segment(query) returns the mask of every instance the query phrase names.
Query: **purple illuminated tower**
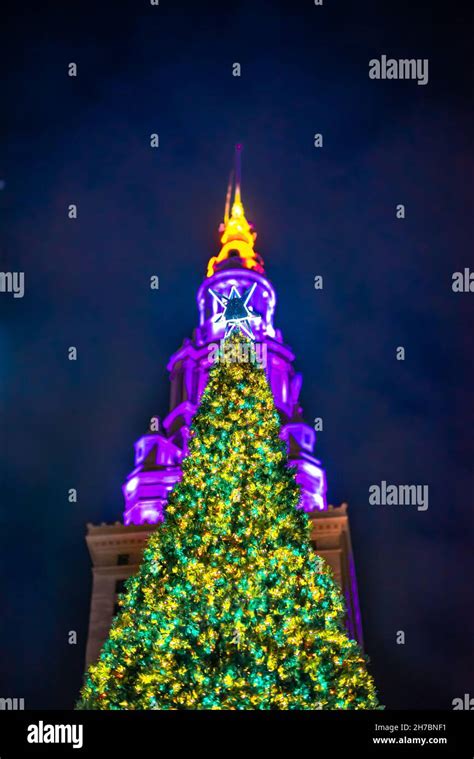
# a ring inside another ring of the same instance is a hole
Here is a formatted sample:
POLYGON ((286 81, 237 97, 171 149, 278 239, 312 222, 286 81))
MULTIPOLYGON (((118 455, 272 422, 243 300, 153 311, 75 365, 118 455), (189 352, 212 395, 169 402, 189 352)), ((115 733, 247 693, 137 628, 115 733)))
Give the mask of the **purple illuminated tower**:
POLYGON ((172 356, 168 365, 171 385, 169 414, 162 420, 152 417, 150 428, 135 444, 135 466, 123 486, 125 505, 122 523, 98 526, 88 525, 87 541, 94 566, 94 575, 87 655, 88 662, 95 659, 108 632, 114 611, 116 592, 120 592, 124 579, 138 568, 144 544, 151 530, 164 519, 168 495, 181 476, 181 462, 187 451, 190 425, 208 378, 211 350, 224 336, 224 323, 213 319, 220 307, 211 292, 227 296, 234 286, 240 294, 256 284, 249 306, 253 309, 252 329, 263 355, 268 378, 281 419, 283 439, 287 442, 290 463, 296 467, 302 495, 300 506, 307 512, 312 525, 311 536, 314 547, 331 565, 344 592, 348 609, 347 624, 350 634, 363 644, 357 589, 346 504, 336 508, 326 505, 326 473, 313 454, 316 438, 315 430, 303 421, 299 397, 303 378, 293 367, 295 356, 274 324, 276 293, 265 272, 263 260, 255 249, 256 232, 245 216, 240 189, 240 150, 237 146, 234 197, 231 205, 232 186, 228 190, 224 220, 220 227, 221 250, 209 262, 206 276, 197 293, 199 323, 193 333, 172 356))

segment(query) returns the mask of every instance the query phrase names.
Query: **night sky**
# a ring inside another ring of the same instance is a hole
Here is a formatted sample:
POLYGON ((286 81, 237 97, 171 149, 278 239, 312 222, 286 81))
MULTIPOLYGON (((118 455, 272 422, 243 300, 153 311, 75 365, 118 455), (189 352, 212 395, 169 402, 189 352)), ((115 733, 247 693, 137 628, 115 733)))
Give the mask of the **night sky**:
POLYGON ((243 202, 259 234, 256 246, 279 296, 275 322, 295 352, 297 369, 303 373, 302 401, 307 421, 323 417, 316 452, 327 471, 330 503, 348 501, 367 651, 382 701, 389 708, 451 708, 452 699, 474 693, 473 538, 473 293, 452 293, 452 273, 474 265, 472 250, 473 199, 472 12, 455 4, 356 2, 270 2, 251 0, 217 4, 174 0, 95 3, 72 1, 15 4, 2 27, 2 235, 1 270, 25 272, 25 297, 0 294, 3 318, 0 329, 1 379, 1 697, 25 698, 27 708, 71 708, 77 698, 83 672, 91 586, 90 561, 84 539, 86 522, 119 521, 123 507, 121 485, 133 466, 133 445, 154 413, 164 417, 168 409, 167 360, 197 323, 196 293, 209 257, 216 252, 234 143, 243 142, 243 202), (368 79, 368 61, 383 54, 396 58, 429 58, 429 83, 368 79), (380 482, 429 485, 429 508, 369 505, 368 488, 380 482), (78 220, 67 219, 68 204, 78 204, 78 220), (67 361, 68 346, 78 347, 78 362, 67 361), (70 61, 78 63, 78 78, 66 76, 70 61), (160 291, 150 291, 149 277, 160 276, 160 291), (323 133, 324 148, 313 147, 313 134, 323 133), (161 147, 151 150, 149 136, 158 132, 161 147), (405 346, 406 361, 395 360, 396 346, 405 346), (324 290, 314 290, 314 276, 324 276, 324 290), (78 631, 78 645, 68 645, 69 630, 78 631), (404 221, 394 215, 400 202, 407 208, 404 221), (67 492, 77 487, 78 503, 68 503, 67 492), (242 64, 241 78, 231 76, 234 61, 242 64), (398 630, 406 632, 406 645, 395 644, 398 630))

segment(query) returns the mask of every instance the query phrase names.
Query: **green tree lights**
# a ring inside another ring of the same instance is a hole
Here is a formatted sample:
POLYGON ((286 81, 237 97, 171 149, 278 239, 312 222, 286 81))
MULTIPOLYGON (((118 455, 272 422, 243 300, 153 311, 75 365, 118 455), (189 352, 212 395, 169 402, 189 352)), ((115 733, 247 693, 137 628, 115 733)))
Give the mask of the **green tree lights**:
MULTIPOLYGON (((118 613, 98 661, 88 669, 78 708, 97 709, 380 709, 373 682, 357 643, 349 639, 343 623, 345 602, 328 566, 310 548, 307 516, 297 508, 299 493, 293 470, 288 467, 285 445, 279 437, 279 420, 263 369, 257 365, 220 360, 211 369, 209 381, 193 423, 188 457, 183 461, 183 478, 170 495, 165 523, 150 536, 139 572, 128 580, 118 613)), ((237 345, 244 339, 233 335, 229 340, 237 345)))

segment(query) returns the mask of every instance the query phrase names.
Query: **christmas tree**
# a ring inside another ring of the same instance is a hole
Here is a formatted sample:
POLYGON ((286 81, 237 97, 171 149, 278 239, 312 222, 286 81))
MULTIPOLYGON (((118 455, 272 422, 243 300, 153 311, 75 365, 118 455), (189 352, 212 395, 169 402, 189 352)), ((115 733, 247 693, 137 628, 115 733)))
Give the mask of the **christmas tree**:
POLYGON ((348 638, 344 625, 344 600, 330 569, 310 548, 308 518, 299 507, 299 490, 293 469, 288 466, 285 443, 279 438, 280 422, 263 368, 253 361, 253 342, 234 333, 226 342, 210 372, 209 380, 193 422, 188 455, 183 463, 183 477, 169 497, 165 522, 150 536, 139 572, 130 578, 99 660, 88 669, 78 708, 143 710, 150 709, 380 709, 371 675, 367 672, 365 659, 356 642, 348 638))

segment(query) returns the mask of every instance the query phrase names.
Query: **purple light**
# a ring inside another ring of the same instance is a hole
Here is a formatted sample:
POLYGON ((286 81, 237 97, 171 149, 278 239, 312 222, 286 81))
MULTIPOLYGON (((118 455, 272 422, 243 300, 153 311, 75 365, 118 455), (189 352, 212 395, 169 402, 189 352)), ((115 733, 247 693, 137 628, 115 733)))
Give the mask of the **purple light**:
POLYGON ((182 458, 186 455, 190 426, 206 384, 210 367, 210 347, 224 338, 225 324, 216 320, 219 306, 212 292, 225 295, 234 287, 241 293, 254 287, 252 301, 254 314, 261 317, 252 323, 256 341, 266 349, 266 361, 265 368, 276 406, 282 418, 281 436, 287 444, 290 464, 297 468, 296 478, 301 488, 300 508, 307 512, 326 510, 326 474, 313 453, 316 437, 315 430, 301 420, 299 397, 302 376, 296 373, 293 366, 294 356, 290 348, 284 344, 280 331, 275 329, 273 323, 276 301, 275 289, 263 274, 242 267, 240 259, 236 258, 232 268, 225 268, 204 280, 197 293, 199 324, 194 333, 171 358, 168 367, 171 385, 170 412, 160 425, 160 432, 146 435, 135 444, 136 466, 123 487, 125 499, 124 524, 156 523, 163 521, 167 496, 181 477, 182 458))

